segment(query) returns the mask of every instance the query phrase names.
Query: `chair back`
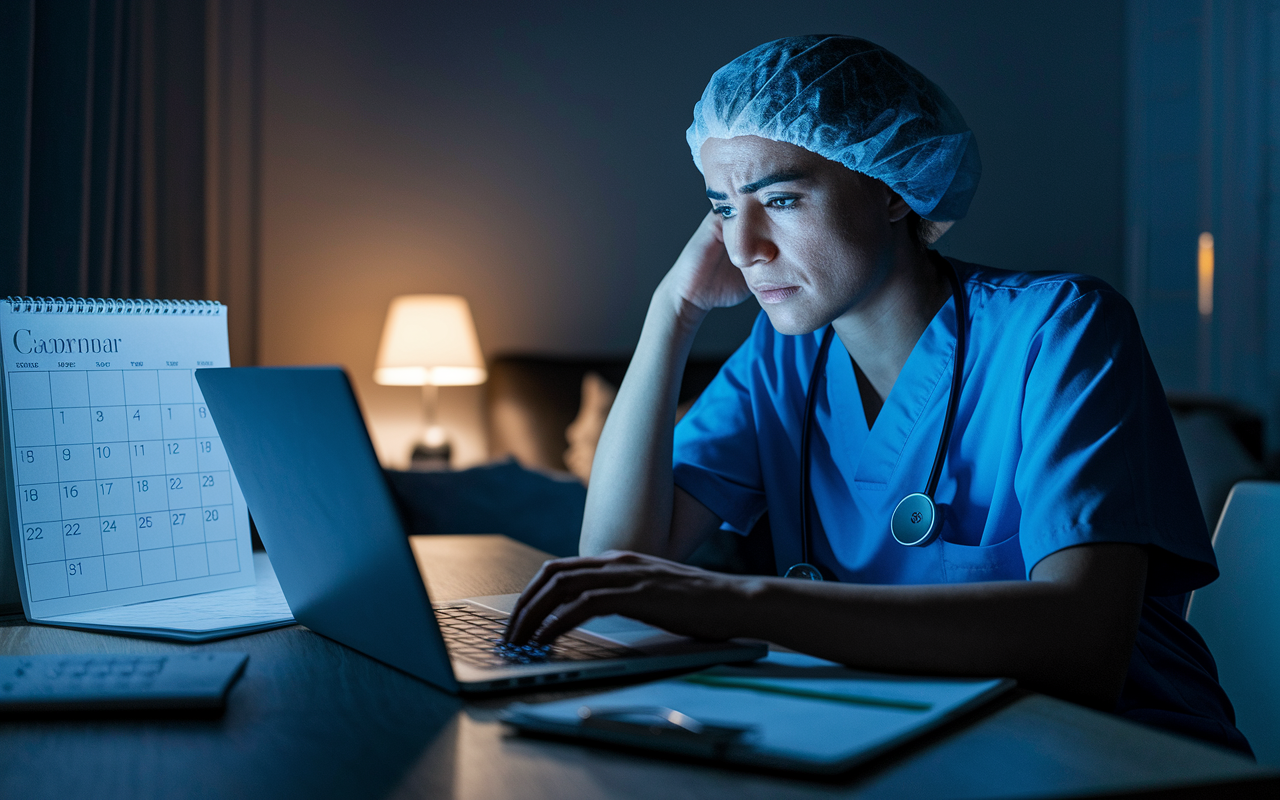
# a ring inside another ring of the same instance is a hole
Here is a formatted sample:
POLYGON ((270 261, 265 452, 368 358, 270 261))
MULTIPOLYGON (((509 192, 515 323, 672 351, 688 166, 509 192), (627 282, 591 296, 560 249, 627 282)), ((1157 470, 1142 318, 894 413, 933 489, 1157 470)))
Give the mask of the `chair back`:
POLYGON ((1220 572, 1219 580, 1194 592, 1188 607, 1187 619, 1204 638, 1217 664, 1220 682, 1234 706, 1239 730, 1249 739, 1260 764, 1280 767, 1280 482, 1242 481, 1232 488, 1214 533, 1213 544, 1220 572))

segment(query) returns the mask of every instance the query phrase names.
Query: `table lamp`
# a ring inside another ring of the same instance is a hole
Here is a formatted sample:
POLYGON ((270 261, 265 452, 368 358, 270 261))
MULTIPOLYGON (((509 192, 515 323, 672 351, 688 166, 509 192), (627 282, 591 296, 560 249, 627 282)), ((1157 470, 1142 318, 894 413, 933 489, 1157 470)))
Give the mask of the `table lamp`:
POLYGON ((488 378, 469 306, 465 298, 454 295, 405 295, 393 299, 388 310, 375 367, 374 378, 378 384, 397 386, 421 386, 424 421, 423 433, 411 452, 411 467, 418 469, 448 468, 451 456, 451 446, 446 432, 437 422, 438 386, 479 385, 488 378))

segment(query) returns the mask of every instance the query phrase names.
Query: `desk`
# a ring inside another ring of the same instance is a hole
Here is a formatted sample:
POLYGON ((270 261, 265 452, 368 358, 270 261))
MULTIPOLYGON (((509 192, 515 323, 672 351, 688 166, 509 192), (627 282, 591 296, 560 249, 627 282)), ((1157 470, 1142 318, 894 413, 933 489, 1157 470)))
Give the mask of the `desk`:
MULTIPOLYGON (((0 623, 0 652, 11 654, 91 652, 167 653, 198 649, 248 651, 250 660, 221 718, 0 722, 0 796, 22 800, 42 798, 292 797, 593 798, 710 798, 1050 797, 1121 792, 1189 784, 1234 783, 1242 796, 1276 796, 1280 778, 1233 754, 1029 692, 1020 692, 999 707, 959 723, 900 753, 833 783, 738 771, 511 735, 494 717, 506 704, 531 695, 465 702, 298 626, 202 645, 181 645, 36 626, 13 618, 0 623)), ((417 537, 413 544, 436 600, 518 591, 545 556, 500 536, 417 537)))

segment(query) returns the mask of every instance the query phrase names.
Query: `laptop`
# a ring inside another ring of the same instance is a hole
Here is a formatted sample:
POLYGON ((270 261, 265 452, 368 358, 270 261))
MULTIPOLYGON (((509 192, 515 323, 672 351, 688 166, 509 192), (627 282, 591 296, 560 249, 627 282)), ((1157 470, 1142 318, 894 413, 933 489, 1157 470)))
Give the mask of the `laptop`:
POLYGON ((549 650, 501 648, 498 642, 518 594, 483 597, 433 604, 422 579, 389 486, 377 460, 347 374, 337 367, 197 369, 196 377, 291 610, 298 621, 314 631, 450 692, 477 693, 756 660, 766 654, 766 645, 752 642, 700 642, 617 616, 595 619, 558 640, 549 650))

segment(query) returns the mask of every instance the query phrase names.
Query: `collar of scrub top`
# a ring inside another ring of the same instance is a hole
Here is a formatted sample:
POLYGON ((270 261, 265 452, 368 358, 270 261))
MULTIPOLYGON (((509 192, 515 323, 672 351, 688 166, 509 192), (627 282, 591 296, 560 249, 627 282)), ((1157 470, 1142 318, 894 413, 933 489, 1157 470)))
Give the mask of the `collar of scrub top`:
MULTIPOLYGON (((925 491, 909 494, 900 501, 890 518, 890 532, 897 541, 905 546, 925 546, 933 542, 940 533, 941 525, 933 498, 938 484, 957 410, 966 348, 966 302, 958 275, 953 265, 932 250, 931 257, 945 273, 950 282, 955 300, 956 328, 956 347, 954 351, 953 372, 944 424, 925 491)), ((809 442, 816 401, 819 378, 823 373, 834 334, 834 327, 829 326, 823 337, 807 390, 800 451, 801 467, 800 471, 801 485, 800 509, 802 560, 787 570, 784 576, 819 581, 824 579, 822 571, 810 562, 811 520, 809 511, 811 504, 809 442)))

